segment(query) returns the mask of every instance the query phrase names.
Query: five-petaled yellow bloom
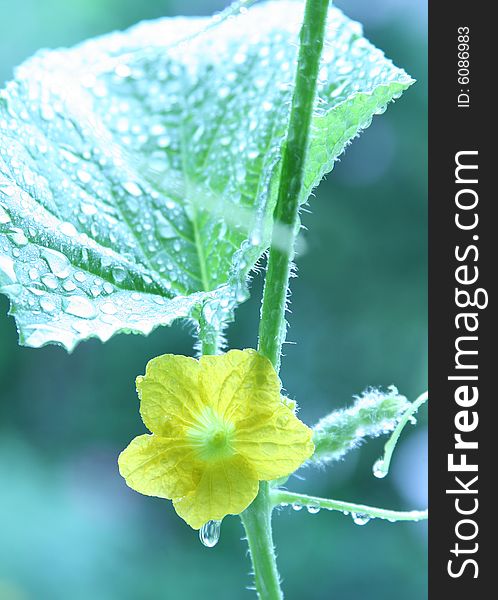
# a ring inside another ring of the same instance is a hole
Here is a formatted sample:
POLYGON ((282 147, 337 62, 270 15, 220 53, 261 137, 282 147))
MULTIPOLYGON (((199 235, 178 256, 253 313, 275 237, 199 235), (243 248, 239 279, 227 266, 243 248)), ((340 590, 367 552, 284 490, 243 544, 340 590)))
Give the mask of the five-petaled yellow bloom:
POLYGON ((137 388, 141 403, 140 412, 145 425, 153 433, 136 437, 119 457, 120 472, 130 487, 143 494, 172 499, 177 514, 196 530, 210 520, 219 520, 228 514, 239 514, 251 503, 257 494, 260 480, 271 480, 288 475, 297 469, 313 452, 312 431, 295 416, 292 407, 281 398, 279 379, 269 360, 252 350, 242 350, 233 350, 219 356, 204 356, 197 360, 185 356, 165 355, 155 358, 148 363, 145 376, 137 378, 137 388))

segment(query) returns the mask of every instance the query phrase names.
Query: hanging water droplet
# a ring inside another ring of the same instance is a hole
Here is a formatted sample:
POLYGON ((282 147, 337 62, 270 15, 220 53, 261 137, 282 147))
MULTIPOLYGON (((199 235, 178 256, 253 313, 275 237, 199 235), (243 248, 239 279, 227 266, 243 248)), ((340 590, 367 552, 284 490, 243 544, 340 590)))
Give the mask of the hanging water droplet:
POLYGON ((351 515, 355 524, 358 525, 362 526, 368 523, 371 519, 371 517, 365 514, 361 513, 356 513, 352 512, 351 515))
POLYGON ((374 463, 372 470, 375 477, 380 479, 385 478, 388 472, 385 466, 384 460, 381 458, 374 463))
POLYGON ((316 505, 310 505, 307 507, 308 513, 313 514, 317 514, 320 510, 320 506, 316 505))
POLYGON ((219 541, 221 526, 221 521, 217 520, 211 520, 204 524, 199 531, 199 539, 203 545, 210 548, 215 546, 219 541))
POLYGON ((298 511, 302 510, 303 507, 301 503, 296 502, 292 504, 292 508, 294 511, 298 511))

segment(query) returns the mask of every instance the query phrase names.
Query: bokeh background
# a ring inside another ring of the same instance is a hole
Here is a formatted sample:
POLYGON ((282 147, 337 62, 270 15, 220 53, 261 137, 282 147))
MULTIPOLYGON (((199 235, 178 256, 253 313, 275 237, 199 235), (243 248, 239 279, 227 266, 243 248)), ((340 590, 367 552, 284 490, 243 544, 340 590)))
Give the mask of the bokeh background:
MULTIPOLYGON (((117 473, 116 455, 142 429, 133 382, 150 358, 165 352, 192 354, 192 339, 188 329, 179 325, 158 330, 148 338, 121 335, 104 345, 94 340, 83 344, 70 356, 56 346, 36 350, 18 347, 14 321, 7 316, 7 300, 0 297, 0 600, 70 600, 252 599, 250 568, 238 518, 226 518, 219 544, 213 549, 203 548, 196 535, 174 513, 168 502, 141 496, 128 489, 117 473)), ((301 418, 311 424, 327 411, 345 405, 366 387, 394 384, 412 400, 426 388, 426 315, 427 40, 426 5, 418 0, 339 0, 335 3, 364 24, 367 37, 419 81, 384 116, 375 118, 371 128, 355 141, 317 192, 305 217, 298 277, 293 283, 291 327, 281 375, 289 394, 301 404, 301 418)), ((427 559, 426 524, 371 522, 361 528, 341 514, 324 512, 314 515, 284 509, 275 520, 275 537, 288 600, 400 600, 426 599, 427 559)), ((147 19, 179 14, 209 14, 225 6, 221 0, 0 0, 0 83, 12 77, 13 68, 41 47, 68 45, 147 19)), ((400 509, 423 508, 427 501, 426 460, 426 413, 405 433, 396 452, 390 477, 381 481, 372 476, 371 468, 385 440, 373 440, 329 471, 302 471, 303 480, 294 477, 289 486, 322 495, 400 509)), ((255 346, 262 277, 254 278, 252 299, 238 309, 237 323, 228 332, 231 347, 255 346)))

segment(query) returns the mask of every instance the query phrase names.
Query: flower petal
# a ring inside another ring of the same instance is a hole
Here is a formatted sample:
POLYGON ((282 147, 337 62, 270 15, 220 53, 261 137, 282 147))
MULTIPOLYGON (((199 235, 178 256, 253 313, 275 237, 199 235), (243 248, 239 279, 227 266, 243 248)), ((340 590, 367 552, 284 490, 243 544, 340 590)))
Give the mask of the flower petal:
POLYGON ((264 414, 262 411, 255 409, 252 414, 245 419, 238 422, 233 443, 234 450, 244 456, 255 469, 260 480, 271 480, 291 474, 313 454, 312 430, 299 420, 288 406, 281 403, 275 411, 264 414))
POLYGON ((200 410, 199 383, 199 364, 197 360, 186 356, 166 354, 153 359, 147 364, 145 376, 137 378, 137 391, 141 401, 140 410, 142 418, 147 428, 155 434, 167 437, 178 435, 182 428, 191 426, 200 410))
POLYGON ((136 437, 120 455, 118 460, 120 473, 125 479, 128 486, 145 495, 154 496, 170 499, 185 495, 196 487, 201 477, 202 465, 195 457, 194 452, 179 439, 169 439, 147 434, 136 437))
POLYGON ((203 400, 206 404, 211 405, 221 418, 234 422, 251 414, 255 407, 276 408, 280 403, 280 381, 270 361, 251 348, 244 350, 231 350, 224 355, 210 356, 201 356, 200 361, 200 389, 203 400))
POLYGON ((220 520, 228 514, 239 514, 252 502, 258 493, 259 485, 257 474, 246 459, 240 456, 235 456, 212 463, 207 463, 204 471, 195 489, 183 497, 173 501, 176 512, 183 519, 194 529, 198 529, 210 520, 220 520))

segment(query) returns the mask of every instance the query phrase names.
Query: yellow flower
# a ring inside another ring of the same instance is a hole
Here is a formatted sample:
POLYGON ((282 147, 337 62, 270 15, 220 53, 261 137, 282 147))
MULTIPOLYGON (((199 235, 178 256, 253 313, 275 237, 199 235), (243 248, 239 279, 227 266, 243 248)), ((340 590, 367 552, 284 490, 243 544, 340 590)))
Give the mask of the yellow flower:
POLYGON ((192 528, 198 529, 209 520, 219 520, 228 514, 240 514, 257 496, 260 480, 270 480, 289 475, 299 467, 313 452, 312 431, 296 417, 290 405, 283 401, 280 394, 280 381, 270 362, 254 350, 230 350, 224 355, 202 357, 198 360, 179 355, 162 355, 148 362, 145 376, 137 378, 137 390, 141 401, 140 412, 145 425, 153 434, 137 436, 119 456, 120 472, 130 487, 143 494, 172 499, 175 510, 192 528))

